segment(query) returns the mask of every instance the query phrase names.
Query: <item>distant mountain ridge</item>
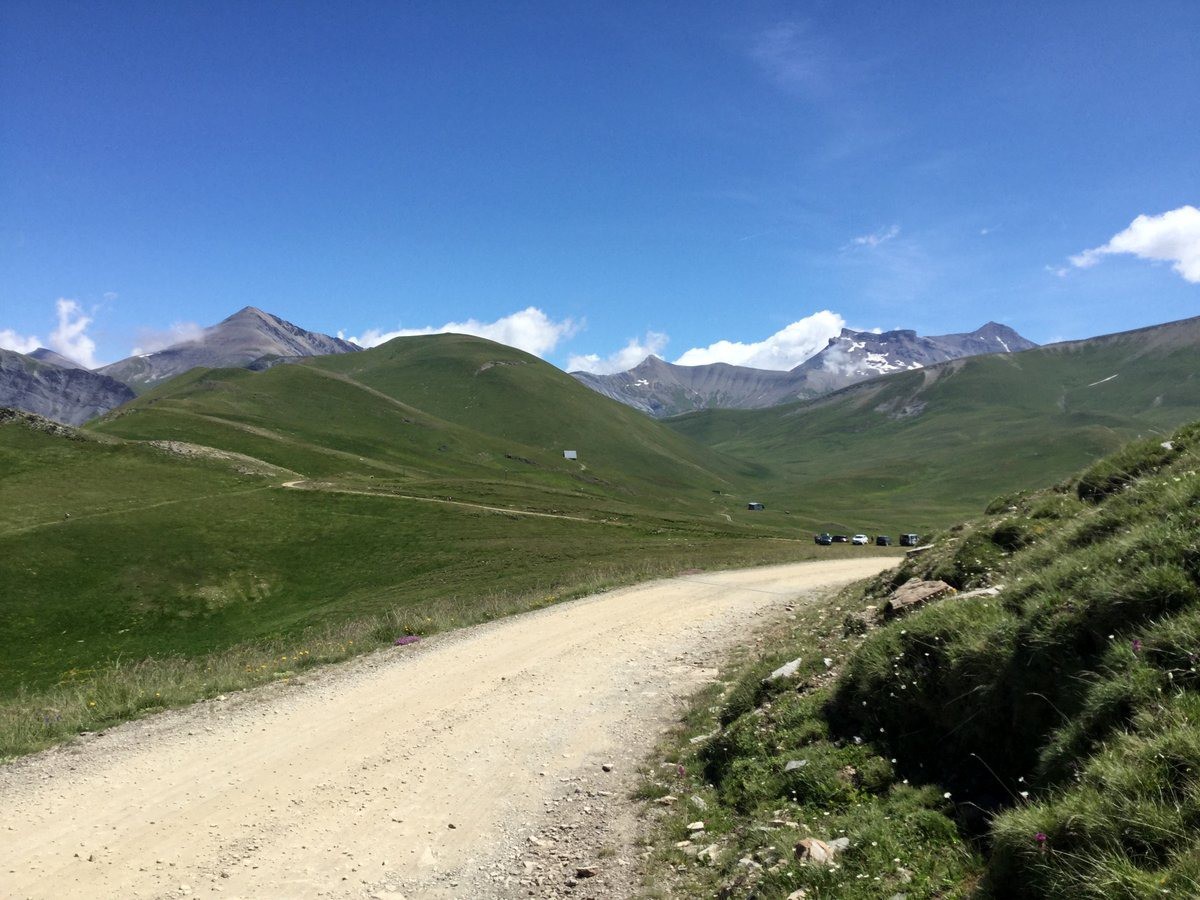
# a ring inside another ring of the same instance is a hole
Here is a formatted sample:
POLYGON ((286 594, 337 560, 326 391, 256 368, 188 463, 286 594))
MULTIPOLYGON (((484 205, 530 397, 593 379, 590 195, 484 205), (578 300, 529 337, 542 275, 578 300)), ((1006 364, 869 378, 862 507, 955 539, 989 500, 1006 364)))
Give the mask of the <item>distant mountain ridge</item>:
POLYGON ((254 307, 247 306, 215 325, 205 329, 200 337, 173 345, 156 352, 130 357, 96 370, 127 384, 138 394, 165 380, 197 367, 246 367, 265 357, 295 358, 360 351, 360 347, 343 339, 309 331, 254 307))
POLYGON ((844 330, 817 354, 789 371, 766 370, 720 363, 696 366, 679 366, 651 356, 627 372, 606 375, 572 371, 574 377, 597 392, 658 418, 708 408, 755 409, 821 396, 866 379, 970 356, 1024 351, 1039 346, 1005 325, 989 322, 973 332, 924 337, 911 330, 897 330, 880 333, 844 330))
POLYGON ((854 521, 855 510, 886 507, 910 509, 917 533, 953 518, 937 518, 937 510, 982 508, 1001 494, 1052 483, 1133 438, 1161 435, 1200 418, 1200 375, 1195 364, 1200 348, 1200 317, 1124 332, 1047 345, 1020 353, 980 354, 856 383, 828 395, 764 409, 708 409, 671 419, 666 425, 722 453, 770 469, 780 481, 779 495, 757 497, 798 508, 843 509, 839 515, 829 514, 830 524, 854 521), (920 509, 932 514, 930 519, 918 518, 920 509))
POLYGON ((0 348, 0 407, 8 407, 34 413, 65 424, 78 425, 134 398, 135 394, 128 386, 113 378, 78 367, 64 367, 26 355, 0 348))

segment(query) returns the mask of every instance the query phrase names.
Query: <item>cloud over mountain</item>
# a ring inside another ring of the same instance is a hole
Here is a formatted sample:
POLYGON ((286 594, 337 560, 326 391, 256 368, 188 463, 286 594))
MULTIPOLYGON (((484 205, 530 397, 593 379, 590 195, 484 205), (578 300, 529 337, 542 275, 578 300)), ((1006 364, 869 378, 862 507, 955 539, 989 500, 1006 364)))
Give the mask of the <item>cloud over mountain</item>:
POLYGON ((583 371, 599 374, 611 374, 631 369, 650 355, 661 355, 669 340, 667 334, 649 331, 642 339, 633 338, 622 348, 603 358, 597 354, 575 355, 570 357, 567 366, 567 371, 583 371))
POLYGON ((829 310, 823 310, 792 323, 761 341, 748 343, 724 340, 718 341, 705 347, 689 349, 676 360, 677 365, 702 365, 720 362, 761 369, 778 370, 790 370, 823 349, 830 339, 840 334, 845 322, 842 316, 829 310))
MULTIPOLYGON (((400 328, 389 332, 374 328, 366 330, 359 336, 344 338, 364 348, 373 347, 397 337, 446 333, 458 333, 482 337, 520 349, 538 356, 543 356, 552 351, 560 342, 576 333, 580 325, 570 318, 555 322, 540 309, 532 306, 491 322, 469 319, 463 322, 449 322, 439 327, 428 326, 414 329, 400 328)), ((338 337, 345 337, 340 331, 338 337)))
POLYGON ((176 322, 164 329, 141 328, 138 333, 138 345, 131 350, 131 355, 140 355, 155 352, 180 343, 197 340, 204 334, 204 327, 192 322, 176 322))

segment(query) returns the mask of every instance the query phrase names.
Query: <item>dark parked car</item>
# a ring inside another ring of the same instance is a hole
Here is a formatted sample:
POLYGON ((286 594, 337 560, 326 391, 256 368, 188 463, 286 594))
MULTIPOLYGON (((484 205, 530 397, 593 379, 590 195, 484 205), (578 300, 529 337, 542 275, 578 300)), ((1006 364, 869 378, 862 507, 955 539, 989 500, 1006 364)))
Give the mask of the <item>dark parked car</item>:
POLYGON ((910 534, 901 534, 899 541, 900 546, 916 547, 919 543, 919 534, 908 533, 910 534))
POLYGON ((875 538, 875 542, 877 546, 890 546, 891 542, 890 537, 885 535, 880 535, 875 538))
POLYGON ((841 543, 849 543, 849 538, 845 535, 832 535, 832 542, 841 543))
POLYGON ((828 533, 822 533, 814 536, 815 544, 827 546, 831 544, 833 540, 832 536, 828 533))

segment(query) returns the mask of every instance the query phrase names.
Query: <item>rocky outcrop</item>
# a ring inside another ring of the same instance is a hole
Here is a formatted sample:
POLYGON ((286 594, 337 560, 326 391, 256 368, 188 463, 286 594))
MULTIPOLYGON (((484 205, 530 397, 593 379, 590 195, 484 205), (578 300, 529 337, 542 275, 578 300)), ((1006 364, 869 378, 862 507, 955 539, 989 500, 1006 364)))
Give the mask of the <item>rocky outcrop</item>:
POLYGON ((932 601, 940 599, 955 593, 955 588, 946 582, 938 580, 928 581, 913 578, 892 593, 883 609, 884 617, 889 619, 904 615, 932 601))
POLYGON ((113 378, 81 368, 65 368, 12 351, 0 349, 0 407, 8 407, 32 413, 69 425, 81 424, 134 398, 134 393, 128 386, 113 378))

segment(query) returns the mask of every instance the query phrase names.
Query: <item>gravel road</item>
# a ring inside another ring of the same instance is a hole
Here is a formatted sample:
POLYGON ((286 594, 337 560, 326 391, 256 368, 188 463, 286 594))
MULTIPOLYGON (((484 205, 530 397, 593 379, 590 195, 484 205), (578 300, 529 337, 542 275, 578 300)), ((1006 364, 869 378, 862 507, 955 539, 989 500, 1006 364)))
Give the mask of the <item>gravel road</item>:
POLYGON ((621 589, 378 653, 304 677, 131 723, 0 768, 0 895, 6 898, 189 897, 212 898, 627 897, 637 884, 637 805, 628 799, 638 769, 683 699, 712 676, 721 654, 768 616, 777 616, 808 592, 860 579, 895 564, 895 558, 863 558, 691 575, 621 589))

